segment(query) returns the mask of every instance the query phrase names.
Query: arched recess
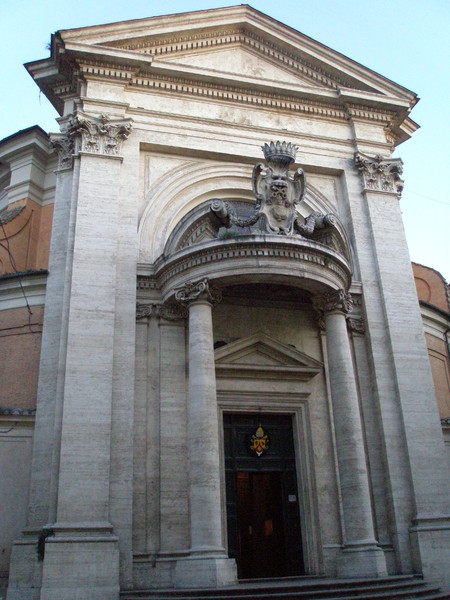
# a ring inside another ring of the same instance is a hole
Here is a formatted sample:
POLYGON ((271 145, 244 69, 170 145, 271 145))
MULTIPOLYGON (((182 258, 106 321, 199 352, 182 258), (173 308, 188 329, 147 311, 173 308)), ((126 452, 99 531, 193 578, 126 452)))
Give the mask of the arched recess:
MULTIPOLYGON (((150 264, 163 254, 168 238, 183 218, 201 204, 206 204, 208 200, 216 198, 254 203, 255 199, 252 192, 251 183, 252 166, 232 163, 201 164, 185 163, 164 176, 156 182, 147 198, 147 204, 140 221, 138 232, 139 261, 150 264)), ((304 199, 299 208, 300 214, 305 217, 312 212, 328 213, 333 211, 333 206, 318 190, 308 184, 304 199)))

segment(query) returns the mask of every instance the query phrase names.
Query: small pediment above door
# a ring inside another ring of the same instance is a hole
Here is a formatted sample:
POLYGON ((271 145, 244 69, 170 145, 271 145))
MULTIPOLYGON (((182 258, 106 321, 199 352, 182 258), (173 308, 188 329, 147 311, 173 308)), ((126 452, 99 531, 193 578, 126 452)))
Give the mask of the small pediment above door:
POLYGON ((221 377, 269 379, 291 379, 307 381, 321 371, 322 363, 291 346, 285 344, 259 331, 252 336, 228 344, 215 351, 216 376, 221 377))

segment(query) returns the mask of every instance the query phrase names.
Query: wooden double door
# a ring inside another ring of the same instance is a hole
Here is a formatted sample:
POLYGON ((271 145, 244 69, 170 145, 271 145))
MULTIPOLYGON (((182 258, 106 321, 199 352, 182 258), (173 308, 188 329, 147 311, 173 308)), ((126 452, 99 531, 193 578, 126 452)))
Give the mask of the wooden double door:
POLYGON ((267 578, 304 574, 298 493, 291 417, 268 414, 224 414, 224 425, 228 545, 229 556, 236 559, 239 578, 267 578))

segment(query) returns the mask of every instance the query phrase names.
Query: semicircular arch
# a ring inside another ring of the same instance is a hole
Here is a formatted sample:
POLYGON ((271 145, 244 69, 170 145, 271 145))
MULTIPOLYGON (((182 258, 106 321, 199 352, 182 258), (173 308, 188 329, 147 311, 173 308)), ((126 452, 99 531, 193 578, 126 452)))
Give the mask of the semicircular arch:
MULTIPOLYGON (((226 200, 238 200, 250 202, 255 200, 251 188, 252 167, 248 165, 225 163, 206 166, 202 164, 194 166, 190 163, 184 163, 157 181, 148 197, 147 204, 140 221, 138 232, 139 262, 152 263, 163 254, 165 245, 171 233, 177 225, 188 213, 192 213, 196 207, 214 198, 226 200)), ((313 211, 324 212, 332 212, 333 206, 315 187, 307 184, 305 195, 299 211, 304 217, 313 211)))

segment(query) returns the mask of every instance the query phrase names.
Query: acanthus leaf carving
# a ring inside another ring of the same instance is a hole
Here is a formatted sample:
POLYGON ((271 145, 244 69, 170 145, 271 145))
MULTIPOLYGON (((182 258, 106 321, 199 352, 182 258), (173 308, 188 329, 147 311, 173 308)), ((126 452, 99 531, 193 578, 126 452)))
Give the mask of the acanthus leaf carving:
POLYGON ((322 316, 327 313, 338 311, 348 314, 353 311, 353 304, 351 294, 340 288, 339 290, 333 291, 317 296, 313 300, 313 305, 315 310, 322 316))
POLYGON ((67 129, 67 134, 73 137, 76 153, 81 152, 111 156, 119 156, 123 141, 129 136, 132 127, 130 119, 114 120, 107 115, 103 114, 97 117, 89 117, 78 112, 69 119, 67 129))
POLYGON ((355 163, 363 179, 365 189, 378 191, 396 193, 400 198, 403 188, 404 181, 400 177, 403 171, 403 163, 400 158, 386 159, 379 155, 371 157, 358 152, 355 156, 355 163))
POLYGON ((180 304, 163 304, 159 305, 155 305, 155 315, 160 318, 166 320, 170 322, 174 322, 186 319, 188 318, 188 309, 184 306, 180 304))
POLYGON ((72 136, 55 134, 51 136, 51 141, 50 141, 52 149, 57 153, 58 159, 58 169, 68 169, 72 168, 73 164, 74 142, 72 136))

